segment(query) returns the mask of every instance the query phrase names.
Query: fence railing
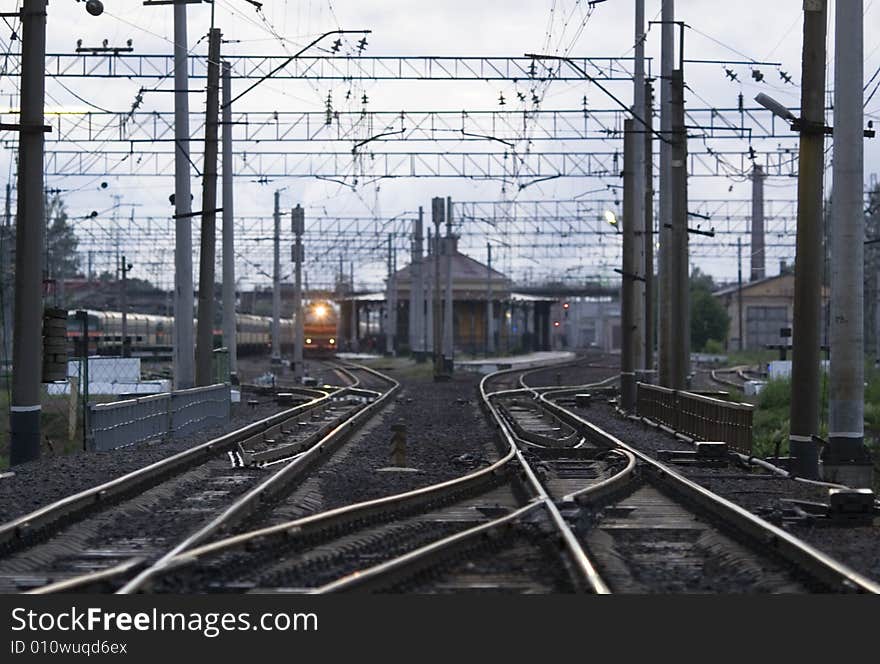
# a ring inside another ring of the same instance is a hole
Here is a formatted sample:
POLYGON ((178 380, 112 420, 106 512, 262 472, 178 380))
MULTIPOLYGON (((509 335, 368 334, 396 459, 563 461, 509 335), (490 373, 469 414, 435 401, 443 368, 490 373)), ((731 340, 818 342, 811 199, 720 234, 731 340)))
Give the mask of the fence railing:
POLYGON ((752 431, 753 405, 730 402, 715 398, 643 383, 637 383, 637 413, 700 441, 724 441, 744 454, 752 454, 752 431))
POLYGON ((185 436, 211 425, 230 421, 230 388, 227 383, 152 395, 115 402, 89 405, 87 443, 89 449, 103 451, 153 439, 185 436))

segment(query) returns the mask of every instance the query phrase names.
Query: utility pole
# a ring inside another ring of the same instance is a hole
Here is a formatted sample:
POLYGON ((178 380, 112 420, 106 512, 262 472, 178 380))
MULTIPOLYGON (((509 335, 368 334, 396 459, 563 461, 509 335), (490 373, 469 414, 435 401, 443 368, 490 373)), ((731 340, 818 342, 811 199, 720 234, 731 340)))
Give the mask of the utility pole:
POLYGON ((689 369, 690 333, 688 254, 687 173, 687 142, 684 112, 684 91, 683 72, 679 69, 672 72, 672 97, 671 106, 673 143, 670 158, 671 181, 673 196, 670 208, 671 214, 670 222, 672 226, 670 235, 669 270, 671 369, 670 376, 672 389, 686 389, 689 369))
POLYGON ((824 156, 824 114, 827 2, 823 0, 811 0, 804 3, 801 100, 802 126, 799 143, 798 190, 794 310, 793 314, 790 425, 789 445, 793 463, 792 472, 809 479, 819 479, 819 447, 814 437, 818 432, 820 335, 822 320, 821 299, 822 232, 824 156))
POLYGON ((395 350, 394 338, 395 334, 395 306, 394 279, 393 254, 393 234, 389 233, 387 239, 387 273, 386 312, 386 332, 385 339, 387 355, 393 355, 395 350))
POLYGON ((872 464, 864 446, 864 237, 863 184, 864 180, 863 129, 863 0, 837 1, 835 6, 834 151, 832 185, 832 249, 830 337, 831 352, 828 445, 823 455, 823 478, 862 487, 871 487, 872 464))
POLYGON ((424 296, 423 273, 423 209, 420 205, 418 217, 415 223, 412 257, 410 297, 410 342, 412 351, 416 361, 420 363, 424 361, 424 309, 425 303, 424 296))
POLYGON ((428 267, 425 272, 425 280, 424 285, 426 304, 425 310, 426 314, 425 327, 425 353, 431 352, 432 361, 435 361, 434 331, 435 327, 434 304, 435 300, 434 295, 435 291, 436 273, 436 243, 430 227, 427 228, 427 260, 425 264, 428 267), (434 274, 434 278, 430 277, 434 274))
POLYGON ((357 308, 356 301, 354 297, 355 289, 354 274, 353 261, 350 260, 349 267, 351 302, 350 333, 350 350, 356 350, 357 342, 358 325, 357 314, 357 308))
POLYGON ((45 209, 43 169, 44 143, 44 121, 46 0, 24 0, 21 16, 22 30, 21 81, 17 216, 16 229, 16 255, 12 390, 10 410, 10 466, 40 458, 40 418, 41 414, 40 383, 42 359, 42 282, 45 209))
POLYGON ((302 303, 302 265, 304 257, 302 238, 304 231, 304 209, 298 204, 291 212, 292 228, 295 239, 293 250, 294 266, 294 351, 293 366, 295 382, 302 383, 304 369, 303 358, 304 326, 304 313, 302 303))
POLYGON ((634 124, 633 119, 625 119, 624 125, 623 198, 623 236, 621 280, 621 378, 621 408, 628 413, 634 409, 636 398, 635 365, 636 349, 641 331, 638 327, 635 304, 637 297, 635 286, 637 275, 635 237, 636 228, 634 179, 636 167, 633 151, 638 142, 633 132, 634 124))
POLYGON ((492 293, 492 249, 491 244, 487 242, 487 301, 486 316, 487 320, 486 329, 486 356, 489 357, 495 351, 494 336, 494 323, 492 293))
POLYGON ((281 366, 280 327, 281 292, 280 265, 280 190, 276 190, 274 196, 274 222, 273 245, 273 281, 272 304, 271 349, 271 356, 270 363, 277 366, 281 366))
POLYGON ((231 384, 237 384, 237 352, 235 302, 234 214, 232 148, 231 77, 231 66, 229 62, 222 62, 222 206, 223 210, 222 223, 222 293, 223 313, 222 324, 224 343, 227 349, 231 384))
MULTIPOLYGON (((646 259, 645 206, 645 143, 641 140, 634 140, 632 147, 632 201, 633 251, 634 257, 633 272, 641 277, 645 272, 646 259)), ((645 18, 644 0, 635 0, 633 98, 632 115, 641 116, 645 109, 645 68, 644 64, 645 18)), ((633 344, 633 366, 636 371, 650 368, 646 364, 645 327, 646 309, 645 296, 647 283, 643 280, 635 280, 633 284, 633 323, 637 331, 633 344)), ((641 125, 640 131, 645 131, 645 126, 641 125)))
POLYGON ((653 198, 653 87, 651 81, 645 81, 645 92, 644 120, 646 124, 644 161, 645 173, 644 211, 645 215, 644 227, 645 237, 644 245, 645 249, 645 268, 644 272, 645 312, 644 322, 645 352, 644 366, 649 371, 654 369, 654 334, 655 330, 654 269, 653 198))
POLYGON ((738 275, 737 305, 738 315, 737 313, 738 324, 738 348, 740 352, 744 349, 743 329, 743 308, 742 291, 743 287, 742 270, 742 247, 741 238, 737 236, 738 275))
POLYGON ((6 183, 5 213, 4 224, 0 232, 0 298, 2 298, 2 332, 3 336, 2 349, 3 370, 8 371, 7 363, 11 361, 12 347, 12 331, 13 319, 11 296, 9 284, 13 271, 13 262, 11 257, 10 244, 12 236, 11 227, 11 183, 6 183))
POLYGON ((674 0, 662 0, 661 15, 661 73, 660 96, 660 131, 665 140, 660 142, 659 201, 659 226, 658 315, 658 378, 661 386, 673 387, 672 364, 671 301, 673 297, 671 263, 672 246, 671 235, 673 189, 671 164, 672 134, 671 106, 672 98, 672 77, 674 54, 674 0))
POLYGON ((752 215, 751 226, 751 261, 750 282, 765 278, 765 249, 764 226, 764 199, 763 186, 764 174, 761 166, 755 165, 752 171, 752 215))
POLYGON ((127 315, 128 311, 127 290, 127 274, 132 266, 128 263, 125 255, 121 255, 119 269, 121 273, 121 284, 120 305, 122 329, 122 345, 121 352, 122 356, 126 358, 130 357, 131 341, 128 334, 128 328, 127 315))
POLYGON ((445 200, 441 197, 434 197, 432 201, 432 221, 434 225, 434 236, 435 240, 434 255, 434 291, 433 338, 434 372, 435 380, 444 374, 444 366, 442 348, 443 337, 442 324, 442 312, 440 307, 442 295, 440 289, 440 226, 443 222, 445 217, 445 200))
POLYGON ((181 389, 192 387, 195 381, 194 360, 192 247, 192 228, 190 174, 190 145, 188 87, 188 60, 186 2, 174 3, 174 35, 175 183, 174 203, 175 211, 175 277, 173 366, 175 387, 181 389))
POLYGON ((197 344, 196 349, 196 383, 199 387, 214 383, 212 368, 214 315, 214 293, 215 271, 218 134, 219 91, 220 81, 220 55, 221 31, 213 27, 209 32, 209 46, 207 76, 207 94, 205 128, 205 141, 202 186, 201 242, 198 300, 197 344))
POLYGON ((453 263, 454 241, 452 229, 453 209, 451 197, 446 198, 446 241, 445 245, 446 281, 446 294, 443 327, 443 344, 444 366, 445 373, 449 374, 453 373, 454 351, 454 303, 453 280, 453 263))

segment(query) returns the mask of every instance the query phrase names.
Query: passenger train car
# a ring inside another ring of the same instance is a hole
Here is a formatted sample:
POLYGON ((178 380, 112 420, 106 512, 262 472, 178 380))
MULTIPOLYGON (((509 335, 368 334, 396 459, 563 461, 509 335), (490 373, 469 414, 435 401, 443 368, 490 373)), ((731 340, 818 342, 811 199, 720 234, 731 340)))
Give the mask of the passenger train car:
MULTIPOLYGON (((173 317, 130 312, 127 316, 127 334, 132 357, 170 357, 173 344, 173 317)), ((337 314, 335 304, 323 300, 320 306, 316 301, 304 304, 304 349, 306 354, 316 353, 327 354, 335 351, 337 314)), ((122 312, 88 310, 88 332, 89 354, 102 355, 118 355, 123 353, 122 312)), ((271 317, 242 314, 236 314, 236 334, 238 353, 243 354, 268 352, 271 348, 271 317)), ((82 324, 76 317, 76 312, 68 312, 67 336, 73 352, 78 354, 82 337, 82 324)), ((293 318, 281 318, 280 323, 280 333, 282 353, 290 353, 293 349, 295 327, 293 318)), ((222 330, 214 329, 214 346, 219 347, 222 343, 222 330)))

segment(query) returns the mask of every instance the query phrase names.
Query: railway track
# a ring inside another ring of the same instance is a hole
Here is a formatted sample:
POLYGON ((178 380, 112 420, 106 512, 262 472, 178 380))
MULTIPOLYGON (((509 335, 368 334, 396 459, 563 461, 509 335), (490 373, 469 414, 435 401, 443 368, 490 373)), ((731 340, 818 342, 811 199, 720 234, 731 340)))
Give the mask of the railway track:
POLYGON ((548 593, 553 592, 879 592, 878 586, 787 533, 685 478, 669 467, 594 426, 572 408, 575 395, 589 391, 595 400, 614 377, 584 386, 540 386, 535 381, 553 369, 508 370, 484 377, 480 385, 480 403, 496 428, 497 461, 454 479, 383 497, 258 527, 260 499, 239 510, 233 520, 223 514, 149 564, 114 568, 41 588, 42 592, 109 590, 120 592, 231 592, 322 593, 353 591, 445 593, 478 592, 548 593), (240 532, 229 532, 232 522, 242 525, 240 532))
POLYGON ((257 507, 284 494, 358 425, 384 404, 397 388, 395 381, 360 367, 339 370, 349 385, 296 390, 304 403, 97 487, 72 495, 0 526, 0 545, 4 554, 0 562, 0 589, 7 591, 52 591, 61 588, 86 588, 107 578, 119 579, 132 574, 167 555, 173 555, 234 524, 257 507), (366 388, 382 383, 385 391, 366 388))

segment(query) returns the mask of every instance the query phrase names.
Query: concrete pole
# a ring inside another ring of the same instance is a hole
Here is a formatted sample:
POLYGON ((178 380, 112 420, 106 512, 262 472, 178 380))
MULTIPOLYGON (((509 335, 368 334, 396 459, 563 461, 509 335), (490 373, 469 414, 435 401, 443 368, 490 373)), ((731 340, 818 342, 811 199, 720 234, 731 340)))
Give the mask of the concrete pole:
POLYGON ((396 246, 392 246, 392 268, 391 285, 392 297, 391 320, 392 346, 392 353, 395 357, 398 352, 398 312, 399 302, 397 288, 397 281, 396 277, 397 269, 397 257, 396 246))
POLYGON ((446 202, 446 249, 445 253, 446 275, 446 288, 445 307, 443 323, 443 344, 444 366, 447 373, 452 373, 454 357, 454 301, 453 278, 453 264, 454 242, 452 228, 453 210, 451 198, 447 197, 446 202))
POLYGON ((738 275, 737 305, 738 331, 738 348, 741 352, 744 348, 743 329, 743 306, 742 291, 743 287, 742 272, 742 247, 741 238, 737 236, 738 275))
POLYGON ((764 193, 763 186, 764 174, 761 166, 755 165, 751 174, 752 184, 752 209, 751 232, 751 262, 750 281, 754 281, 765 277, 765 249, 764 226, 764 193))
POLYGON ((650 81, 646 81, 644 119, 646 123, 644 160, 645 170, 644 223, 645 239, 644 243, 645 251, 644 289, 645 299, 645 313, 644 332, 645 356, 644 363, 645 369, 650 370, 654 368, 655 305, 654 294, 655 290, 654 269, 654 239, 653 226, 654 222, 653 189, 653 137, 652 133, 653 125, 653 88, 650 81))
POLYGON ((213 27, 209 32, 209 50, 208 55, 204 161, 203 166, 201 228, 199 267, 198 311, 196 356, 196 385, 201 386, 211 385, 214 381, 212 366, 213 348, 216 239, 218 128, 220 73, 220 55, 221 31, 213 27))
POLYGON ((42 358, 42 282, 45 211, 43 168, 44 146, 44 100, 45 86, 46 0, 24 0, 22 14, 21 90, 18 177, 17 182, 16 261, 13 347, 13 374, 10 413, 10 466, 40 458, 40 428, 41 410, 40 385, 42 358))
POLYGON ((641 334, 636 317, 636 259, 635 232, 636 228, 634 178, 636 168, 633 152, 636 143, 642 143, 634 136, 634 121, 628 118, 624 123, 623 209, 623 233, 621 291, 621 378, 621 408, 628 413, 635 407, 636 396, 635 365, 636 350, 641 334))
POLYGON ((830 346, 829 444, 824 459, 826 466, 867 461, 864 446, 864 357, 865 347, 863 320, 864 280, 864 203, 863 192, 864 170, 863 140, 863 0, 841 1, 835 3, 834 139, 832 224, 830 346))
POLYGON ((425 264, 426 265, 424 287, 426 303, 425 310, 426 315, 425 324, 425 353, 431 353, 433 358, 434 348, 434 303, 435 279, 431 278, 436 272, 436 246, 430 227, 427 230, 427 251, 428 259, 425 264))
POLYGON ((223 210, 222 223, 222 287, 223 318, 222 323, 224 343, 228 350, 230 378, 233 383, 237 382, 237 351, 235 305, 234 215, 232 148, 231 77, 231 64, 223 61, 222 66, 222 203, 223 210))
POLYGON ((660 142, 659 201, 659 241, 660 245, 658 253, 658 379, 661 386, 672 387, 672 345, 670 313, 671 287, 670 257, 671 251, 671 229, 673 190, 672 184, 671 153, 672 124, 671 119, 671 80, 674 62, 674 0, 662 0, 661 15, 661 73, 660 96, 660 131, 665 140, 660 142))
POLYGON ((181 389, 192 387, 195 381, 194 357, 193 298, 192 232, 190 174, 190 141, 188 91, 188 61, 186 3, 175 3, 174 8, 174 58, 175 156, 175 276, 173 364, 175 387, 181 389))
POLYGON ((495 352, 494 335, 494 323, 492 293, 492 257, 491 244, 487 243, 487 293, 486 322, 486 353, 487 357, 495 352))
MULTIPOLYGON (((302 266, 304 258, 304 250, 302 242, 302 236, 304 232, 304 212, 299 203, 291 212, 292 225, 295 239, 293 251, 294 259, 294 301, 293 305, 294 325, 294 344, 293 367, 294 379, 296 383, 302 383, 304 369, 303 354, 304 332, 304 311, 302 303, 303 294, 302 266)), ((277 290, 280 293, 280 282, 277 290)), ((279 310, 280 308, 280 295, 279 296, 279 310)))
POLYGON ((281 365, 280 332, 281 285, 280 274, 280 190, 276 190, 274 196, 274 216, 273 251, 273 282, 272 305, 271 344, 271 365, 281 365))
MULTIPOLYGON (((645 275, 646 258, 645 209, 645 141, 635 140, 632 147, 632 212, 634 263, 634 273, 641 277, 645 275)), ((635 0, 633 96, 632 114, 642 117, 645 111, 645 67, 644 62, 645 18, 644 0, 635 0)), ((636 370, 646 370, 645 328, 646 306, 645 299, 646 281, 638 280, 633 283, 633 318, 637 331, 633 346, 633 365, 636 370)), ((639 122, 639 131, 644 133, 645 127, 639 122)))
POLYGON ((674 70, 672 76, 672 97, 671 106, 673 143, 670 164, 671 177, 674 196, 670 207, 672 228, 669 238, 670 251, 666 254, 669 259, 670 332, 671 360, 670 375, 671 387, 675 389, 686 389, 689 369, 690 341, 690 331, 687 212, 687 142, 684 121, 684 87, 682 70, 674 70))
POLYGON ((424 341, 424 295, 423 272, 423 209, 420 205, 418 218, 415 223, 411 276, 410 308, 411 334, 410 332, 412 350, 417 362, 423 362, 425 350, 424 341))
POLYGON ((385 351, 387 355, 393 355, 394 351, 394 323, 393 318, 394 304, 393 281, 393 234, 389 233, 387 239, 387 273, 386 294, 385 343, 386 347, 385 351))
POLYGON ((350 343, 349 350, 357 350, 356 346, 358 345, 358 331, 357 308, 356 300, 354 298, 355 289, 353 261, 350 261, 349 266, 350 293, 351 301, 350 335, 350 343))
POLYGON ((432 221, 434 225, 434 237, 435 241, 434 252, 434 294, 433 298, 434 310, 433 350, 434 356, 434 373, 435 377, 442 375, 444 366, 443 361, 442 344, 443 338, 441 301, 442 297, 440 287, 440 226, 445 216, 444 198, 436 197, 432 199, 432 221))
POLYGON ((6 189, 5 212, 4 226, 0 230, 0 278, 0 284, 2 300, 3 337, 2 346, 2 360, 4 364, 11 360, 12 350, 12 327, 13 323, 12 302, 12 294, 9 285, 10 278, 13 273, 11 258, 10 243, 12 238, 11 211, 11 184, 7 182, 6 189))
POLYGON ((126 256, 122 255, 120 259, 121 281, 121 288, 120 305, 122 329, 122 342, 121 353, 123 357, 130 357, 130 342, 128 334, 128 328, 127 317, 128 313, 127 290, 127 279, 128 265, 126 256))
POLYGON ((789 452, 795 457, 792 469, 797 475, 812 479, 819 478, 819 446, 813 438, 818 432, 820 334, 822 322, 821 297, 822 231, 824 155, 824 116, 827 0, 814 0, 804 4, 801 102, 802 124, 813 128, 800 131, 798 174, 798 207, 793 325, 789 452))

